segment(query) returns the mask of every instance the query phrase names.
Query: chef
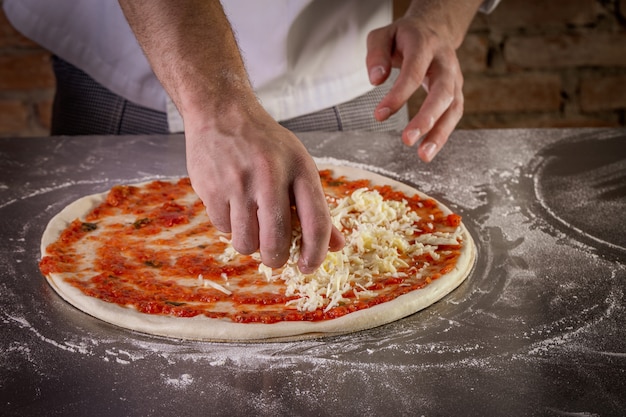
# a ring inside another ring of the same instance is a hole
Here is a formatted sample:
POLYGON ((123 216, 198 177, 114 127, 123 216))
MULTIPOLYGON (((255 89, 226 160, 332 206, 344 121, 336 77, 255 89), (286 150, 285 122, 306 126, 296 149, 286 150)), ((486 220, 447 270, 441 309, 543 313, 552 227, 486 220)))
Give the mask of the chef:
POLYGON ((188 171, 194 189, 204 203, 210 219, 219 230, 232 233, 232 246, 244 255, 260 250, 263 263, 270 267, 283 266, 289 255, 294 205, 302 228, 302 246, 298 265, 303 273, 312 272, 322 263, 327 251, 343 247, 343 237, 332 225, 314 161, 293 132, 308 130, 398 130, 405 145, 416 145, 420 159, 430 162, 446 141, 463 114, 462 76, 456 52, 476 11, 491 12, 498 0, 413 0, 403 17, 393 22, 391 0, 239 0, 121 1, 81 0, 4 0, 3 6, 8 19, 22 33, 53 52, 57 87, 53 111, 52 134, 109 134, 185 132, 188 171), (428 94, 417 115, 408 121, 406 101, 421 85, 428 94))

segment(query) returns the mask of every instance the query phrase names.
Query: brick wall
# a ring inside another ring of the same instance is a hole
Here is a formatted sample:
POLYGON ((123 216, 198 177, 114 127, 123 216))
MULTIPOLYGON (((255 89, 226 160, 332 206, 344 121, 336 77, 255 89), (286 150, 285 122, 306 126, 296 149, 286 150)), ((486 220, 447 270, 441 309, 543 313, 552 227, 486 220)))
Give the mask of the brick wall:
POLYGON ((38 136, 47 135, 49 131, 50 112, 54 90, 54 76, 50 66, 50 55, 35 44, 22 36, 12 28, 0 9, 0 136, 38 136))
MULTIPOLYGON (((466 102, 464 117, 459 126, 463 128, 599 126, 626 126, 626 0, 504 0, 491 15, 479 14, 474 20, 459 53, 465 79, 464 89, 466 102)), ((54 77, 50 68, 50 55, 11 28, 4 15, 0 11, 0 136, 45 136, 49 130, 50 109, 54 92, 54 77)), ((423 93, 417 92, 410 102, 410 111, 414 113, 423 99, 423 93)), ((409 0, 396 0, 396 14, 401 14, 409 0)))
MULTIPOLYGON (((465 115, 459 126, 463 128, 620 126, 626 126, 626 0, 503 0, 491 15, 479 14, 474 20, 459 53, 464 75, 465 115)), ((423 93, 418 93, 410 101, 411 112, 415 112, 423 98, 423 93)), ((409 1, 399 0, 396 4, 396 13, 400 14, 409 1)))

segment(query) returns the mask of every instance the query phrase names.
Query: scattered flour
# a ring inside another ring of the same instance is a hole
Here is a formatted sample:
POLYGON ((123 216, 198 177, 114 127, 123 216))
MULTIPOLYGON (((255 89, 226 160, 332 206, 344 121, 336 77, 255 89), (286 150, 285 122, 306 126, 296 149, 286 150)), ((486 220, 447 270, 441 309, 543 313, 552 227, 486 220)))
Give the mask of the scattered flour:
POLYGON ((175 389, 185 389, 194 382, 194 378, 189 374, 185 373, 177 377, 172 377, 162 374, 161 375, 165 384, 175 389))
MULTIPOLYGON (((528 291, 522 293, 521 288, 532 289, 534 283, 547 281, 556 274, 548 270, 540 274, 535 272, 545 259, 529 259, 528 254, 536 254, 542 248, 556 248, 560 259, 564 259, 574 251, 584 251, 585 247, 573 245, 570 239, 558 248, 558 242, 569 238, 551 230, 548 234, 538 227, 532 211, 520 207, 524 202, 517 193, 522 181, 531 181, 525 176, 522 162, 515 161, 511 165, 482 170, 469 179, 459 174, 447 177, 445 198, 460 206, 472 223, 470 227, 481 251, 476 270, 466 285, 438 304, 438 308, 371 331, 333 338, 286 343, 250 344, 221 344, 178 340, 142 335, 119 329, 104 334, 83 328, 50 326, 41 316, 35 317, 0 310, 0 322, 31 336, 18 343, 9 344, 4 356, 18 355, 33 363, 41 350, 86 357, 100 361, 108 367, 154 366, 164 385, 177 390, 196 389, 202 378, 194 372, 171 372, 173 367, 195 368, 219 372, 232 370, 261 371, 269 369, 305 379, 307 369, 319 370, 350 369, 349 377, 374 379, 389 374, 402 375, 420 375, 419 371, 467 368, 490 372, 505 368, 510 360, 531 361, 538 357, 550 359, 566 349, 590 349, 578 340, 608 320, 624 297, 612 292, 604 304, 595 304, 580 312, 584 320, 571 315, 554 317, 547 321, 522 320, 523 314, 515 311, 529 302, 528 291), (503 307, 510 316, 502 317, 503 307)), ((419 184, 423 193, 440 192, 444 178, 435 172, 423 173, 405 171, 401 174, 369 164, 355 163, 340 159, 326 157, 314 159, 319 164, 350 166, 367 170, 401 181, 419 184)), ((108 178, 95 181, 66 182, 27 192, 23 197, 3 202, 0 209, 25 199, 77 185, 109 183, 108 178)), ((567 301, 577 307, 580 288, 565 279, 558 291, 554 290, 554 307, 567 301)), ((304 396, 324 392, 323 387, 304 387, 293 384, 294 393, 304 396)), ((610 280, 615 281, 624 276, 623 266, 612 266, 610 280)), ((127 182, 137 183, 157 177, 138 172, 139 177, 127 182)), ((24 253, 25 237, 19 236, 12 241, 24 253)), ((597 354, 624 357, 621 352, 600 352, 597 354)), ((584 257, 602 264, 592 253, 584 257)), ((4 290, 0 287, 0 295, 6 295, 4 290)))

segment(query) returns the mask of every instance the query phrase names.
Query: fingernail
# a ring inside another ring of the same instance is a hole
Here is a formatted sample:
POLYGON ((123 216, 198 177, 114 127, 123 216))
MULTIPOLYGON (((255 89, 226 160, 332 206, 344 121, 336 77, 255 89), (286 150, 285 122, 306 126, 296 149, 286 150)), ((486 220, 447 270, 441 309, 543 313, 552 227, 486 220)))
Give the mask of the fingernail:
POLYGON ((370 70, 369 75, 370 82, 373 84, 377 84, 382 80, 386 73, 386 69, 382 66, 375 66, 370 70))
POLYGON ((421 135, 421 131, 418 129, 412 129, 414 130, 409 130, 407 133, 407 137, 408 141, 407 145, 412 146, 418 141, 421 135))
POLYGON ((385 120, 390 116, 391 112, 390 108, 386 107, 376 110, 377 119, 380 121, 384 121, 385 120))
POLYGON ((423 149, 424 156, 426 157, 427 162, 430 162, 435 156, 437 152, 437 147, 435 143, 430 142, 426 144, 425 145, 423 149))
POLYGON ((308 262, 302 259, 300 259, 300 261, 298 264, 298 268, 302 274, 310 274, 314 272, 315 272, 316 268, 312 268, 308 263, 308 262))

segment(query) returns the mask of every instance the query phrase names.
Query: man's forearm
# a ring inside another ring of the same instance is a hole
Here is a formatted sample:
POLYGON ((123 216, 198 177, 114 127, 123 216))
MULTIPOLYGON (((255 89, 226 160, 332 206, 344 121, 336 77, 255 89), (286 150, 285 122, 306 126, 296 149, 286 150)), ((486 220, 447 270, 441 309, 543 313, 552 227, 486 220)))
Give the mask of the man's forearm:
POLYGON ((405 16, 420 15, 425 15, 432 20, 432 25, 440 27, 445 27, 456 48, 460 46, 468 29, 470 24, 484 0, 465 0, 461 1, 455 0, 413 0, 406 12, 405 16))
POLYGON ((185 119, 193 118, 194 114, 202 112, 204 118, 209 114, 217 112, 231 101, 243 97, 249 98, 252 91, 236 41, 227 18, 218 0, 186 0, 173 2, 166 0, 119 0, 120 4, 128 21, 145 53, 155 73, 185 119))

